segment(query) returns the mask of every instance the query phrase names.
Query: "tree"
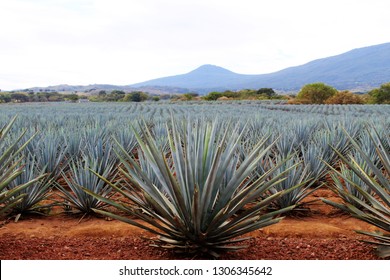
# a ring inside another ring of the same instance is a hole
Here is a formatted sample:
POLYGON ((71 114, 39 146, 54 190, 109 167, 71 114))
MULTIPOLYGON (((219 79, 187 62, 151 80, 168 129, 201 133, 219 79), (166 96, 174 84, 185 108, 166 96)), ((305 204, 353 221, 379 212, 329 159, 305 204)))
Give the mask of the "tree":
POLYGON ((369 99, 369 103, 374 104, 390 104, 390 83, 384 83, 386 84, 382 84, 378 90, 378 88, 376 89, 371 90, 368 94, 370 98, 369 99))
POLYGON ((204 99, 208 101, 214 101, 223 96, 223 93, 219 92, 210 92, 208 95, 204 96, 204 99))
POLYGON ((257 91, 252 89, 243 89, 238 92, 241 99, 247 99, 249 97, 255 96, 257 95, 257 91))
POLYGON ((11 95, 8 93, 1 93, 0 96, 0 103, 6 103, 11 102, 11 95))
POLYGON ((227 97, 228 98, 239 98, 240 96, 241 95, 237 92, 231 91, 232 90, 227 90, 223 92, 223 96, 227 97))
POLYGON ((135 91, 130 94, 130 101, 135 102, 140 102, 144 101, 148 99, 148 95, 143 92, 139 91, 135 91))
POLYGON ((257 90, 257 94, 260 95, 266 95, 268 97, 272 97, 276 95, 275 91, 271 88, 259 88, 261 89, 257 90))
POLYGON ((48 101, 53 102, 57 102, 65 100, 62 98, 64 97, 58 94, 52 94, 54 95, 50 95, 48 99, 48 101))
POLYGON ((194 98, 199 96, 199 94, 197 93, 185 93, 187 94, 183 94, 183 96, 184 100, 185 100, 189 101, 194 99, 194 98))
POLYGON ((184 100, 189 101, 193 99, 193 96, 191 94, 187 93, 185 94, 183 94, 183 96, 184 100))
POLYGON ((111 93, 111 94, 124 95, 126 94, 124 91, 120 90, 113 90, 111 93))
POLYGON ((364 102, 363 98, 359 95, 346 90, 347 91, 342 91, 338 92, 333 96, 329 98, 324 102, 327 104, 363 104, 364 102))
POLYGON ((76 94, 66 94, 65 96, 64 94, 64 99, 68 101, 75 102, 79 100, 79 96, 76 94))
POLYGON ((23 93, 12 93, 11 95, 11 99, 15 102, 28 102, 29 100, 29 96, 27 94, 23 93))
POLYGON ((308 84, 303 87, 300 91, 297 96, 297 98, 301 103, 305 103, 312 104, 310 103, 319 104, 324 104, 327 99, 333 96, 337 93, 336 89, 330 86, 323 83, 311 83, 313 84, 308 84))

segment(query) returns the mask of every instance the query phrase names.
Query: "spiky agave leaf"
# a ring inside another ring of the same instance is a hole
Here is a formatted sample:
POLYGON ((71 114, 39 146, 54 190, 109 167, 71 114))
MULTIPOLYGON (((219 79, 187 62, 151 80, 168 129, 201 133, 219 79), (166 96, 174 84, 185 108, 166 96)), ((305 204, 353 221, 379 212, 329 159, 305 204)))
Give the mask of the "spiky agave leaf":
POLYGON ((20 145, 20 143, 26 132, 22 132, 20 136, 8 145, 4 142, 5 138, 9 133, 17 117, 16 115, 9 123, 0 130, 0 152, 1 150, 0 159, 0 217, 8 214, 12 212, 13 208, 18 206, 24 198, 25 194, 21 192, 36 181, 41 178, 34 178, 14 188, 9 188, 10 183, 23 173, 23 169, 21 153, 32 139, 35 137, 35 134, 25 142, 20 145))
POLYGON ((28 160, 25 165, 22 173, 17 177, 8 185, 8 189, 12 190, 17 188, 22 185, 29 184, 29 186, 15 193, 16 196, 23 195, 23 199, 16 205, 12 209, 12 213, 18 214, 17 219, 24 213, 44 213, 53 205, 49 204, 41 205, 39 203, 49 198, 50 195, 49 192, 52 186, 52 180, 41 180, 48 175, 40 171, 36 164, 34 160, 28 160))
MULTIPOLYGON (((284 192, 279 192, 259 202, 259 198, 263 195, 275 184, 281 180, 285 174, 281 173, 269 181, 269 176, 273 170, 258 178, 250 178, 258 162, 272 146, 265 146, 266 139, 257 144, 243 162, 239 161, 238 149, 244 130, 225 123, 224 127, 212 122, 198 121, 187 121, 185 127, 179 128, 177 123, 172 119, 168 129, 170 129, 168 135, 173 166, 168 165, 165 153, 159 150, 148 127, 144 125, 144 131, 141 135, 135 132, 139 146, 150 168, 158 179, 158 184, 154 183, 138 164, 137 160, 120 148, 117 154, 123 164, 122 173, 131 184, 122 188, 111 183, 112 187, 132 202, 124 205, 85 190, 86 192, 111 205, 146 222, 147 225, 101 210, 95 211, 140 227, 160 235, 158 246, 173 248, 180 251, 209 254, 216 257, 221 252, 239 249, 243 246, 231 246, 238 242, 235 238, 257 229, 276 223, 282 219, 278 216, 294 207, 289 207, 265 214, 265 209, 284 192)), ((103 177, 99 177, 109 183, 103 177)))
MULTIPOLYGON (((356 198, 360 201, 368 201, 359 189, 361 189, 368 193, 372 194, 371 190, 367 184, 354 172, 345 165, 341 165, 339 172, 344 175, 341 177, 337 175, 337 173, 332 172, 331 177, 333 181, 332 190, 338 194, 344 200, 358 208, 363 209, 364 207, 359 203, 354 202, 357 199, 350 199, 350 195, 356 198), (345 195, 346 192, 349 195, 345 195)), ((365 169, 366 164, 362 163, 360 166, 365 169)), ((356 161, 356 159, 353 155, 351 158, 352 161, 356 161)))
MULTIPOLYGON (((357 218, 383 229, 385 233, 376 232, 370 233, 359 231, 358 232, 372 237, 379 241, 375 244, 381 245, 377 247, 378 255, 382 257, 390 257, 390 242, 388 237, 390 232, 390 152, 383 143, 387 140, 381 138, 373 127, 373 132, 367 131, 372 138, 379 158, 380 158, 382 168, 378 168, 378 164, 372 161, 372 157, 364 152, 356 141, 346 133, 355 149, 365 161, 370 171, 368 174, 366 166, 363 166, 352 157, 348 158, 336 151, 343 163, 344 167, 350 169, 360 180, 353 180, 344 172, 337 171, 333 168, 334 173, 356 189, 353 193, 339 186, 334 190, 339 194, 345 203, 337 203, 324 199, 323 201, 347 212, 357 218)), ((340 186, 340 181, 338 178, 335 183, 340 186)))
POLYGON ((308 170, 308 167, 303 165, 303 163, 296 154, 291 154, 284 158, 280 155, 276 155, 273 164, 273 160, 270 160, 270 166, 275 167, 277 163, 280 166, 276 169, 276 173, 286 173, 287 170, 286 179, 280 182, 270 189, 270 192, 273 194, 285 190, 289 190, 289 192, 278 199, 273 203, 272 207, 275 207, 279 209, 294 205, 298 208, 304 204, 302 200, 322 186, 312 187, 314 181, 311 177, 311 175, 308 170))
POLYGON ((39 169, 46 173, 50 173, 46 178, 47 181, 52 180, 52 181, 56 180, 60 177, 61 173, 65 167, 67 167, 67 163, 68 159, 66 159, 67 151, 67 147, 63 138, 59 135, 55 134, 52 132, 46 134, 40 138, 36 145, 33 149, 29 154, 33 156, 31 160, 35 160, 36 163, 39 169))
POLYGON ((110 146, 103 151, 99 151, 98 156, 96 153, 97 151, 93 149, 87 149, 83 157, 79 159, 74 159, 69 166, 70 171, 67 174, 63 173, 63 177, 66 183, 68 188, 66 188, 60 185, 57 186, 61 192, 64 199, 69 205, 81 213, 93 213, 92 209, 95 208, 99 209, 105 206, 103 202, 85 192, 84 189, 87 189, 104 197, 109 197, 111 192, 111 187, 105 182, 91 172, 91 170, 106 177, 111 179, 114 175, 116 171, 116 162, 112 154, 110 146))

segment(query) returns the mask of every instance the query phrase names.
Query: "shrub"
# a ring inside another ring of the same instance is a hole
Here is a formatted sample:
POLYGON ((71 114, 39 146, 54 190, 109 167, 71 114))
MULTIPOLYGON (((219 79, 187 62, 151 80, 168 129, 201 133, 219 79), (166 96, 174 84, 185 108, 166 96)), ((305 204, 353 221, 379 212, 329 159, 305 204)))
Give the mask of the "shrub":
POLYGON ((301 103, 318 104, 324 104, 327 99, 333 96, 337 93, 336 89, 323 83, 311 83, 313 84, 308 84, 303 87, 300 91, 297 96, 297 98, 301 103))
POLYGON ((379 89, 374 89, 372 90, 368 93, 369 97, 369 103, 374 104, 390 104, 390 83, 384 83, 386 84, 382 84, 379 89))
POLYGON ((350 91, 339 91, 333 96, 329 98, 324 102, 327 104, 364 104, 364 100, 363 99, 360 95, 351 93, 350 91))

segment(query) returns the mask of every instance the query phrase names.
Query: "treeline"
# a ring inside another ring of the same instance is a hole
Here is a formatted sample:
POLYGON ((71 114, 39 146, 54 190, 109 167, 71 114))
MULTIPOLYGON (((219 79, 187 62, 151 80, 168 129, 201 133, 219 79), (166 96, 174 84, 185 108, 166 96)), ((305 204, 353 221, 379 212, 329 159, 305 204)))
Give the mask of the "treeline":
POLYGON ((376 88, 370 91, 366 94, 356 94, 349 91, 348 90, 340 91, 330 86, 323 83, 312 83, 304 86, 299 92, 296 97, 290 98, 289 103, 292 104, 390 104, 390 83, 381 84, 380 88, 376 88))
POLYGON ((204 100, 208 101, 219 100, 225 100, 266 99, 287 99, 285 96, 276 94, 272 88, 263 88, 256 90, 250 89, 246 89, 238 91, 232 91, 228 90, 223 92, 211 92, 205 96, 201 96, 197 93, 173 94, 163 94, 159 95, 146 93, 141 91, 126 92, 121 90, 113 90, 111 91, 101 90, 94 94, 86 96, 87 95, 79 95, 75 93, 67 94, 50 91, 38 92, 29 91, 7 92, 0 92, 0 103, 6 103, 11 102, 15 103, 34 102, 59 102, 64 101, 75 102, 81 99, 87 99, 92 102, 132 102, 155 101, 165 100, 178 101, 204 100))
POLYGON ((70 94, 61 94, 57 92, 39 92, 35 93, 31 91, 26 92, 24 91, 16 92, 0 92, 0 103, 10 103, 10 102, 14 103, 37 102, 56 102, 67 101, 74 102, 78 101, 82 97, 74 93, 70 94))
POLYGON ((282 95, 278 94, 271 88, 263 88, 256 90, 248 89, 237 91, 211 92, 207 95, 202 97, 203 100, 211 101, 218 100, 244 100, 253 99, 257 100, 276 99, 287 99, 289 104, 390 104, 390 83, 383 84, 378 88, 372 90, 365 94, 359 94, 346 90, 340 91, 330 86, 323 83, 313 83, 303 86, 296 96, 294 95, 282 95))
POLYGON ((161 97, 157 95, 150 96, 149 94, 141 91, 135 91, 126 93, 125 91, 119 90, 115 90, 108 92, 104 90, 100 90, 97 95, 93 95, 88 98, 90 101, 97 102, 142 102, 147 100, 158 101, 162 98, 161 97))
POLYGON ((38 102, 76 102, 81 99, 83 100, 95 102, 140 102, 148 100, 158 101, 161 99, 168 99, 171 97, 169 95, 165 97, 159 96, 151 96, 146 93, 138 91, 127 93, 123 91, 118 90, 114 90, 110 92, 103 91, 99 91, 97 95, 82 95, 75 93, 66 94, 53 91, 39 91, 41 92, 24 91, 0 92, 0 103, 15 103, 38 102))
POLYGON ((258 100, 277 99, 286 99, 286 97, 282 95, 278 95, 272 88, 261 88, 257 90, 251 89, 246 89, 238 91, 232 91, 228 90, 223 92, 216 92, 218 91, 211 92, 207 95, 202 98, 203 99, 208 101, 221 100, 237 100, 254 99, 258 100))
POLYGON ((288 104, 390 104, 390 83, 383 84, 378 88, 372 90, 365 94, 359 94, 346 90, 340 91, 330 86, 323 83, 314 83, 303 86, 297 95, 285 95, 277 94, 272 88, 246 89, 235 91, 227 90, 222 92, 214 91, 202 96, 197 93, 175 94, 163 94, 157 95, 139 91, 126 92, 121 90, 113 90, 111 91, 101 90, 92 95, 79 95, 76 93, 67 94, 49 91, 39 92, 28 91, 8 92, 0 92, 0 103, 7 103, 11 102, 15 103, 32 102, 60 102, 62 101, 75 102, 82 99, 94 102, 132 102, 155 101, 165 100, 178 101, 205 100, 205 101, 228 100, 268 100, 277 99, 288 100, 288 104))

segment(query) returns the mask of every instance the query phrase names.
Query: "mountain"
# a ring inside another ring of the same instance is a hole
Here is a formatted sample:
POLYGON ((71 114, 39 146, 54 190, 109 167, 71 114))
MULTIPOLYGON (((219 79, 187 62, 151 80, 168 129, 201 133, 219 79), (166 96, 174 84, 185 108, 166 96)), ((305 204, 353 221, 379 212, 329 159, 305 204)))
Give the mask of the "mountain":
POLYGON ((258 80, 253 82, 253 86, 258 86, 265 83, 270 87, 289 89, 298 89, 308 83, 319 82, 323 82, 333 86, 339 89, 346 89, 369 88, 377 87, 386 82, 390 82, 390 43, 379 45, 351 50, 351 51, 338 55, 326 58, 316 60, 300 66, 292 67, 273 73, 265 75, 260 75, 258 80))
POLYGON ((145 86, 162 86, 177 87, 195 89, 218 88, 227 88, 235 87, 239 84, 247 82, 250 82, 252 78, 256 77, 256 75, 250 75, 238 74, 218 66, 206 64, 186 74, 184 74, 173 76, 155 79, 141 83, 131 85, 136 87, 145 86))
POLYGON ((324 82, 339 89, 364 90, 379 86, 384 83, 390 81, 390 43, 386 43, 378 45, 356 49, 350 51, 339 55, 315 60, 303 65, 288 68, 274 73, 255 75, 247 75, 235 73, 221 67, 210 65, 204 65, 186 74, 184 74, 151 80, 132 85, 133 87, 148 86, 157 86, 185 88, 204 93, 205 89, 211 90, 236 89, 269 87, 279 90, 295 91, 300 89, 304 85, 308 83, 319 82, 324 82))
POLYGON ((184 74, 155 79, 135 84, 123 86, 107 85, 100 85, 78 86, 62 85, 43 88, 33 88, 29 90, 37 91, 44 90, 67 91, 80 91, 94 93, 100 90, 112 90, 116 89, 128 91, 141 90, 147 92, 160 94, 169 93, 186 93, 190 92, 207 93, 214 90, 236 90, 243 89, 272 88, 278 91, 285 91, 296 92, 306 84, 316 82, 323 82, 341 90, 346 89, 356 91, 366 91, 390 81, 390 42, 373 46, 355 49, 342 54, 312 61, 303 65, 287 68, 273 73, 253 75, 238 74, 218 66, 210 65, 204 65, 188 73, 184 74))
MULTIPOLYGON (((60 85, 44 87, 35 87, 27 89, 27 90, 31 90, 35 92, 42 91, 46 91, 67 92, 78 92, 83 91, 88 92, 96 90, 120 90, 124 88, 122 86, 118 86, 106 84, 94 84, 85 86, 83 85, 74 85, 62 84, 60 85)), ((126 87, 130 89, 132 88, 126 87)))

